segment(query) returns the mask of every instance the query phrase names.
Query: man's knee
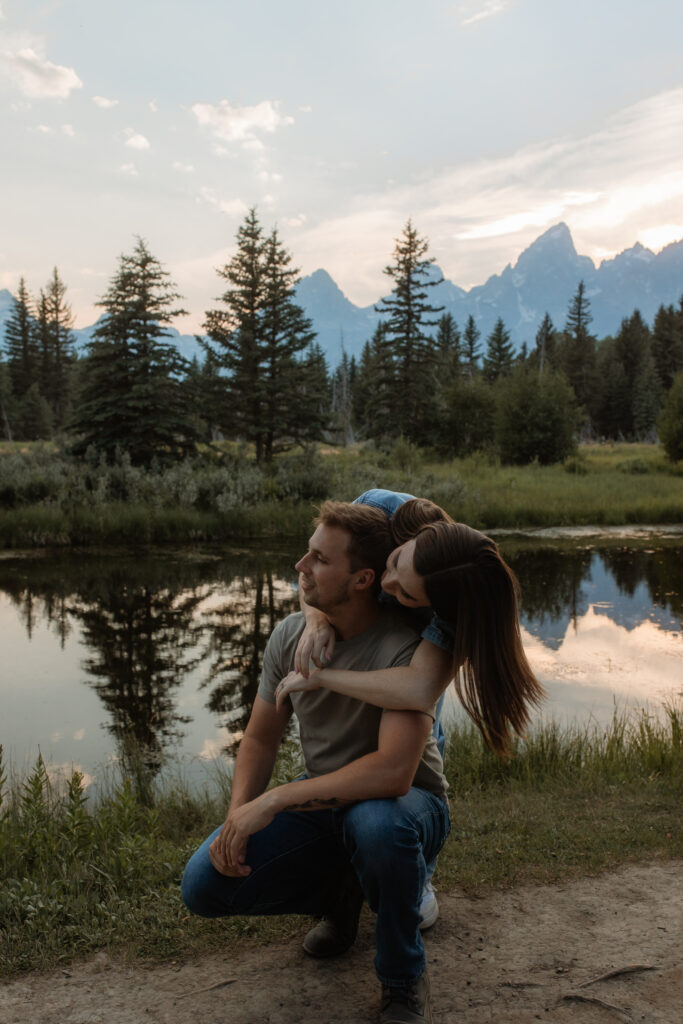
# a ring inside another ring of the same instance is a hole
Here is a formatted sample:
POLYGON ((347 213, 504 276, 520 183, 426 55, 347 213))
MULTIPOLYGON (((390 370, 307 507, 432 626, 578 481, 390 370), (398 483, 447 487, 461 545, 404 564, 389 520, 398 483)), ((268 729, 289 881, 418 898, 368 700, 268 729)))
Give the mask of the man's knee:
POLYGON ((213 917, 222 916, 226 913, 225 909, 219 907, 216 895, 216 879, 217 873, 211 864, 207 852, 202 847, 192 856, 185 869, 181 884, 181 893, 183 901, 189 911, 203 917, 213 917))
POLYGON ((377 864, 391 861, 395 857, 397 848, 407 845, 413 846, 416 841, 414 831, 401 812, 397 799, 377 799, 361 802, 350 808, 345 817, 343 834, 345 844, 353 858, 354 854, 370 859, 377 864))

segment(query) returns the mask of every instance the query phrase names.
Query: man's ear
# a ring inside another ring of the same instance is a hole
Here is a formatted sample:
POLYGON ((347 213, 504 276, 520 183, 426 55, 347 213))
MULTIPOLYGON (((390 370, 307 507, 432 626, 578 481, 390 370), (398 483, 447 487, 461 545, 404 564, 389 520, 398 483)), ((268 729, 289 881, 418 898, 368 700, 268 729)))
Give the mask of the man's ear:
POLYGON ((369 568, 366 568, 356 573, 356 577, 355 588, 359 590, 367 590, 373 586, 375 579, 375 571, 369 568))

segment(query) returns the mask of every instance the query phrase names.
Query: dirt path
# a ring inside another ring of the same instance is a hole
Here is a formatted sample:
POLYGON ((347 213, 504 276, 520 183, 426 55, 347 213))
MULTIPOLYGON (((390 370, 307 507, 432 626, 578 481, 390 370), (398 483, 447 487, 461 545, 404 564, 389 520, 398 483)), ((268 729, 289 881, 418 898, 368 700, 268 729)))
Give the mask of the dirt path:
MULTIPOLYGON (((439 893, 441 916, 427 938, 435 1024, 532 1024, 537 1020, 558 1024, 601 1024, 632 1021, 647 1024, 681 1024, 683 1014, 683 862, 668 862, 628 866, 608 875, 547 887, 526 887, 477 899, 439 893), (593 981, 600 976, 634 965, 651 967, 593 981)), ((376 1020, 378 989, 372 968, 373 941, 371 916, 364 911, 359 937, 352 952, 333 962, 314 962, 302 953, 299 942, 248 950, 232 960, 221 954, 186 964, 141 968, 122 967, 101 956, 88 963, 46 975, 35 975, 5 983, 0 990, 0 1021, 4 1024, 181 1024, 197 1020, 204 1024, 362 1024, 376 1020)))

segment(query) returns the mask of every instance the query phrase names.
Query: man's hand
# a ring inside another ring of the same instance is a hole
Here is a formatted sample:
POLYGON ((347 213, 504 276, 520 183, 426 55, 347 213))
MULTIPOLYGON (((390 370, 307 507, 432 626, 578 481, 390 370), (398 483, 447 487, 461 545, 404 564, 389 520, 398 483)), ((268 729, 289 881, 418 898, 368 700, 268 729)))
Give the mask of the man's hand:
POLYGON ((245 863, 247 843, 249 836, 263 829, 272 821, 276 812, 268 791, 255 799, 233 810, 231 809, 219 835, 214 839, 209 848, 210 861, 216 870, 229 877, 245 877, 250 874, 251 868, 245 863))
POLYGON ((296 671, 292 671, 279 683, 275 691, 276 705, 277 709, 279 710, 287 696, 294 692, 312 691, 320 688, 321 684, 317 678, 317 674, 313 673, 306 677, 296 671))
POLYGON ((305 628, 299 640, 295 654, 294 664, 296 672, 300 673, 304 678, 308 678, 311 659, 318 668, 324 668, 331 661, 334 649, 336 636, 334 629, 330 624, 325 616, 320 614, 313 615, 310 609, 307 614, 305 628))

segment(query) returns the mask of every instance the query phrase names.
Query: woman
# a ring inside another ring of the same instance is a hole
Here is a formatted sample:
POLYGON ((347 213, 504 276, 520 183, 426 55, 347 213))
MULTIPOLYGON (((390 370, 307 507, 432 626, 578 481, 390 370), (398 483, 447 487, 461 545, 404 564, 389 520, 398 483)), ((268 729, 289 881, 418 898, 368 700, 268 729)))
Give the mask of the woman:
POLYGON ((531 708, 541 702, 544 691, 530 668, 522 646, 518 622, 517 580, 502 558, 494 541, 470 527, 457 523, 433 502, 394 492, 373 489, 356 500, 382 509, 390 516, 397 546, 391 554, 381 580, 382 592, 410 609, 431 609, 431 618, 409 666, 370 672, 351 672, 324 667, 334 648, 334 633, 323 614, 305 605, 306 626, 297 650, 295 669, 278 687, 278 703, 293 691, 324 687, 386 708, 426 710, 434 705, 453 677, 460 701, 492 750, 503 757, 508 753, 512 734, 522 734, 529 723, 531 708), (310 660, 318 667, 309 673, 310 660))

